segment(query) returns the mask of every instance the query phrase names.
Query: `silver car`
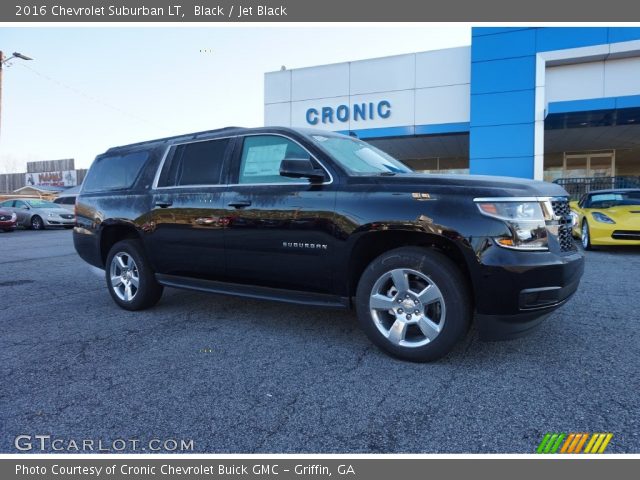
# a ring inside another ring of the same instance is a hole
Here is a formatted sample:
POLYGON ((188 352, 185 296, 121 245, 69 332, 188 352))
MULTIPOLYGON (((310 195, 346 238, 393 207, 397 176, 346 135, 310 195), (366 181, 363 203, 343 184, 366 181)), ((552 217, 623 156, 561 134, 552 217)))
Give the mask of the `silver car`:
POLYGON ((0 203, 0 208, 12 211, 17 215, 17 224, 29 228, 36 230, 41 230, 47 227, 57 227, 72 228, 75 224, 75 215, 68 210, 52 202, 39 199, 12 199, 0 203))

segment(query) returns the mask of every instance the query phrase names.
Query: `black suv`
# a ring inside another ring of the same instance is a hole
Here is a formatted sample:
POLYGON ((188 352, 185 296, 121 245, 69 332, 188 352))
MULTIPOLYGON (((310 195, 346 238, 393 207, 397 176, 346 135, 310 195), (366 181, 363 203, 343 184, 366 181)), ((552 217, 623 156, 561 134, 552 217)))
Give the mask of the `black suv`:
POLYGON ((575 292, 583 272, 583 260, 571 237, 572 220, 566 191, 558 185, 536 181, 484 176, 418 174, 369 144, 352 137, 320 131, 279 128, 246 129, 233 127, 112 148, 94 160, 77 201, 77 225, 74 231, 75 249, 86 262, 105 270, 108 289, 116 304, 131 311, 156 305, 165 286, 328 307, 355 308, 361 327, 373 342, 395 356, 418 361, 437 359, 448 352, 466 333, 473 319, 484 338, 512 337, 530 330, 575 292))

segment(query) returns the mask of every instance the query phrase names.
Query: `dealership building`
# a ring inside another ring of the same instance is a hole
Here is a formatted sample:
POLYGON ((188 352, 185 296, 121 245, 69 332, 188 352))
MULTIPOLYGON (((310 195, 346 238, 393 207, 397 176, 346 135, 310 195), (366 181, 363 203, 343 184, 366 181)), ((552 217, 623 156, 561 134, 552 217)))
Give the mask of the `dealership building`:
POLYGON ((503 175, 552 181, 561 178, 640 176, 640 28, 571 27, 515 28, 473 28, 471 46, 265 73, 264 124, 315 128, 353 134, 370 142, 419 171, 503 175))

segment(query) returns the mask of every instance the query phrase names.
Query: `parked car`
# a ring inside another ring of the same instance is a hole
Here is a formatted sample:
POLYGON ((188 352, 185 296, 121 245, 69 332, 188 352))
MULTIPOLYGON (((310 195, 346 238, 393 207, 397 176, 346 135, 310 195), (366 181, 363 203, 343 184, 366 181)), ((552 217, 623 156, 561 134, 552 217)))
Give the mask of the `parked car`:
POLYGON ((67 210, 74 211, 76 199, 76 195, 64 195, 66 196, 61 196, 53 200, 53 204, 54 203, 67 210))
POLYGON ((0 229, 6 232, 10 232, 14 231, 17 225, 17 217, 15 213, 9 210, 0 207, 0 229))
POLYGON ((35 198, 23 198, 7 200, 0 203, 0 208, 11 211, 17 215, 17 224, 36 230, 41 230, 47 227, 56 227, 73 228, 75 221, 75 215, 55 203, 35 198))
POLYGON ((640 245, 640 189, 611 189, 594 191, 585 194, 576 202, 570 202, 575 225, 573 234, 580 239, 584 249, 589 250, 594 246, 603 245, 640 245))
POLYGON ((526 333, 568 300, 578 287, 583 271, 583 257, 571 238, 571 219, 567 192, 557 184, 503 177, 419 174, 369 144, 352 137, 321 131, 269 127, 256 129, 229 128, 112 148, 94 160, 77 201, 78 222, 73 235, 76 251, 86 262, 105 270, 106 287, 117 305, 128 310, 146 309, 158 303, 165 286, 316 306, 355 308, 360 325, 372 342, 395 356, 416 361, 434 360, 448 353, 475 321, 483 338, 506 338, 526 333))

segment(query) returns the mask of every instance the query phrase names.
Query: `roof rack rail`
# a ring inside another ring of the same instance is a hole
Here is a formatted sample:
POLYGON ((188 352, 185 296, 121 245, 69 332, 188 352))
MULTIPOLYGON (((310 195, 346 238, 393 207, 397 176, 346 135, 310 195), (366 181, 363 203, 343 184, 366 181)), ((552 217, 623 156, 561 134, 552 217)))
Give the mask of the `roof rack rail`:
POLYGON ((161 143, 181 139, 191 139, 200 138, 200 137, 228 131, 238 130, 242 130, 246 127, 231 126, 218 129, 209 130, 192 133, 178 135, 149 140, 140 142, 112 147, 107 150, 107 152, 117 151, 122 149, 142 146, 157 143, 161 143))

